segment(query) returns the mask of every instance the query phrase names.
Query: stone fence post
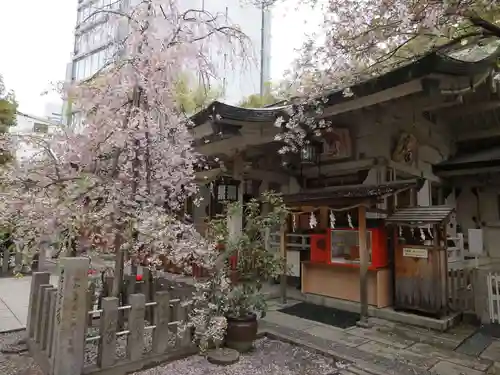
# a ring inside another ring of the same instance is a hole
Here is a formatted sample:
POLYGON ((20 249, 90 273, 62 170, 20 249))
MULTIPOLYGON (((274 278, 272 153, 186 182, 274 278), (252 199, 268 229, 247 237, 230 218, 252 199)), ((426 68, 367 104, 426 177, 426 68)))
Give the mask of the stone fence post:
POLYGON ((88 311, 87 296, 89 259, 81 257, 79 258, 60 258, 60 276, 58 289, 56 297, 56 304, 53 341, 54 353, 52 360, 52 375, 82 375, 84 364, 85 334, 88 311))
POLYGON ((489 308, 489 301, 491 290, 488 294, 487 280, 488 276, 491 271, 488 269, 483 269, 479 268, 474 270, 473 277, 474 308, 477 317, 481 324, 486 324, 491 323, 490 319, 489 308))

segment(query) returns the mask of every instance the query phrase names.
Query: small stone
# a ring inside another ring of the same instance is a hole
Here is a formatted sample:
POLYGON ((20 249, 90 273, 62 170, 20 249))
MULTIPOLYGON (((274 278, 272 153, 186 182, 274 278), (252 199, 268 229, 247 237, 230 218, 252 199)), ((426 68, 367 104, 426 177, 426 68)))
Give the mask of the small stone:
POLYGON ((207 359, 210 363, 218 365, 224 365, 224 366, 233 364, 239 361, 239 352, 233 349, 227 348, 220 348, 218 349, 210 350, 207 354, 207 359))

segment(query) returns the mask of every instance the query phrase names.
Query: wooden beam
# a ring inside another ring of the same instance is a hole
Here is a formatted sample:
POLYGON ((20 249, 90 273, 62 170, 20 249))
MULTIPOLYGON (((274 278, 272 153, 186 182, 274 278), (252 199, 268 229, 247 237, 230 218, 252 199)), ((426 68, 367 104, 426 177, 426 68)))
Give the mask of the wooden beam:
POLYGON ((387 163, 387 167, 392 168, 398 172, 407 174, 416 177, 428 179, 429 181, 437 183, 442 183, 440 177, 435 175, 432 173, 422 171, 417 168, 390 160, 387 163))
POLYGON ((477 113, 478 112, 483 112, 492 110, 496 109, 500 107, 500 100, 487 101, 487 102, 472 104, 467 105, 460 108, 454 108, 448 111, 441 111, 437 112, 438 115, 442 115, 448 119, 477 113))
POLYGON ((376 207, 371 207, 366 209, 367 212, 377 213, 384 214, 388 214, 389 212, 389 210, 376 207))
POLYGON ((470 130, 461 132, 459 131, 457 135, 455 135, 455 141, 460 142, 471 140, 487 138, 500 137, 500 129, 496 125, 492 125, 490 129, 482 130, 478 130, 470 127, 470 130))
POLYGON ((362 205, 358 207, 358 234, 360 261, 360 325, 364 326, 368 325, 368 273, 369 253, 367 247, 366 215, 366 207, 362 205))
MULTIPOLYGON (((322 175, 329 175, 340 174, 353 171, 357 171, 361 169, 368 169, 372 167, 376 164, 377 160, 376 158, 368 158, 360 160, 340 162, 332 164, 322 164, 320 170, 322 175)), ((312 167, 304 168, 302 172, 304 176, 317 176, 318 172, 318 166, 312 167)))
POLYGON ((277 133, 276 127, 267 134, 261 135, 254 135, 256 134, 248 135, 243 133, 241 136, 233 137, 200 145, 196 147, 196 151, 197 151, 206 156, 217 154, 233 155, 251 146, 259 145, 273 142, 277 133))
POLYGON ((282 304, 287 304, 287 272, 288 274, 287 267, 287 246, 286 225, 286 221, 281 225, 280 236, 280 251, 282 259, 284 263, 283 271, 281 275, 280 280, 281 298, 282 304))
POLYGON ((443 99, 440 101, 435 101, 427 105, 422 106, 421 108, 421 112, 427 111, 431 111, 439 109, 452 107, 460 105, 464 104, 463 103, 463 96, 459 95, 460 96, 454 96, 451 101, 449 96, 442 96, 443 99))
POLYGON ((351 100, 326 108, 318 118, 323 118, 359 109, 381 103, 390 101, 400 97, 403 97, 423 90, 420 78, 395 87, 374 93, 374 94, 365 96, 360 98, 354 98, 351 100))
POLYGON ((256 169, 252 169, 245 172, 245 176, 251 179, 257 179, 280 183, 279 184, 283 185, 288 185, 290 182, 290 177, 296 177, 292 175, 288 175, 285 173, 277 171, 271 171, 256 169))
POLYGON ((441 171, 439 172, 439 176, 444 177, 453 177, 475 175, 479 174, 492 173, 496 173, 500 172, 500 167, 487 167, 483 168, 463 169, 459 170, 441 171))

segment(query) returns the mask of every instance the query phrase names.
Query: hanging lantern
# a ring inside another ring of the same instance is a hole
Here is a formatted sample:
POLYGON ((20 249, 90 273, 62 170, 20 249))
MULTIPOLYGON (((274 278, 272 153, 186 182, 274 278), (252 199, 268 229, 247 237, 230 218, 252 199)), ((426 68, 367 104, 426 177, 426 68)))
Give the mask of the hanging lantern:
POLYGON ((301 164, 319 164, 321 152, 321 148, 322 144, 316 141, 309 141, 308 143, 304 145, 300 152, 300 156, 301 164))
POLYGON ((219 179, 215 185, 216 195, 218 202, 234 202, 238 201, 239 194, 238 193, 238 189, 240 182, 229 177, 225 176, 219 179))

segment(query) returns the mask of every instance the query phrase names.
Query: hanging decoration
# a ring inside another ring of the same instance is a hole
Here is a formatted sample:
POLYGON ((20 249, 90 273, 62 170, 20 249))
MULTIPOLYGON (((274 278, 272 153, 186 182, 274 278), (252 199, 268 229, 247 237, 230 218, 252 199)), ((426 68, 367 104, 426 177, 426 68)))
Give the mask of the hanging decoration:
POLYGON ((351 229, 355 228, 354 227, 352 223, 352 218, 350 214, 350 213, 347 214, 348 224, 351 229))
POLYGON ((331 229, 334 229, 335 227, 336 218, 333 210, 330 210, 329 219, 330 217, 330 225, 331 229))
POLYGON ((314 229, 317 225, 317 220, 315 215, 314 212, 311 212, 309 220, 309 224, 311 229, 314 229))
POLYGON ((295 232, 297 227, 297 218, 295 214, 292 214, 292 232, 295 232))
POLYGON ((420 236, 422 241, 425 241, 426 237, 424 233, 424 231, 421 227, 420 229, 420 236))
POLYGON ((434 239, 431 228, 429 227, 431 226, 427 227, 427 232, 430 238, 433 239, 434 239))
POLYGON ((413 226, 411 229, 412 237, 415 237, 415 229, 413 226))
POLYGON ((399 226, 399 237, 403 237, 403 230, 401 226, 399 226))

